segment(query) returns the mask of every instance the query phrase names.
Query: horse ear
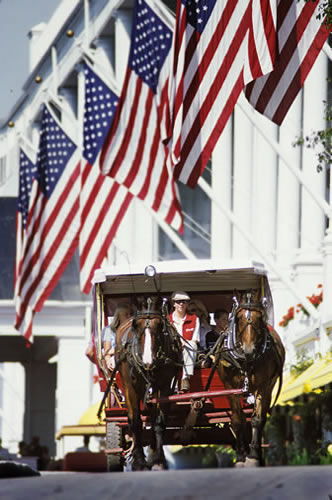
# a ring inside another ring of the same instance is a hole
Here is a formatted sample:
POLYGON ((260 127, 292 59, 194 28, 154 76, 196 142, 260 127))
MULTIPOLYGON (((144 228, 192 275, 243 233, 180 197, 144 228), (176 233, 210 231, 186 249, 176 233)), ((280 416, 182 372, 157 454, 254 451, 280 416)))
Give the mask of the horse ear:
POLYGON ((240 301, 241 297, 241 296, 238 290, 234 289, 233 292, 233 299, 232 297, 233 303, 233 308, 236 308, 238 305, 240 301))
POLYGON ((133 307, 137 309, 138 307, 138 300, 136 296, 135 295, 132 299, 132 305, 135 306, 133 307))

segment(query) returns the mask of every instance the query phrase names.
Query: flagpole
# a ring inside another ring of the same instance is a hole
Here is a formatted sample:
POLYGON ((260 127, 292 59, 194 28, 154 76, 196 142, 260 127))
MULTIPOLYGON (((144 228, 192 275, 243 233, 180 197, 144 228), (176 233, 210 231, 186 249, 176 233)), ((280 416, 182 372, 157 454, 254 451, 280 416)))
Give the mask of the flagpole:
POLYGON ((204 179, 201 176, 198 181, 198 185, 225 215, 242 235, 265 263, 268 269, 275 273, 276 275, 293 294, 303 305, 305 308, 314 319, 318 319, 319 315, 317 311, 306 297, 302 297, 298 292, 297 288, 293 284, 278 268, 274 261, 262 253, 259 247, 247 231, 245 230, 232 211, 227 208, 221 203, 220 199, 216 197, 212 189, 204 179))

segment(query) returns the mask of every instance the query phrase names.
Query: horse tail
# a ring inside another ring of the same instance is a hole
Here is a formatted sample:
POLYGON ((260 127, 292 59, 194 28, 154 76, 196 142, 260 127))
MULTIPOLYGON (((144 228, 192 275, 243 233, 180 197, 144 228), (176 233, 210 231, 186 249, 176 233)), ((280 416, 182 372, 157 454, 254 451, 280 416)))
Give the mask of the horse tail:
POLYGON ((279 384, 277 394, 272 405, 270 407, 269 411, 271 411, 274 407, 275 406, 279 396, 281 392, 282 385, 283 379, 283 372, 281 371, 278 377, 279 381, 279 384))

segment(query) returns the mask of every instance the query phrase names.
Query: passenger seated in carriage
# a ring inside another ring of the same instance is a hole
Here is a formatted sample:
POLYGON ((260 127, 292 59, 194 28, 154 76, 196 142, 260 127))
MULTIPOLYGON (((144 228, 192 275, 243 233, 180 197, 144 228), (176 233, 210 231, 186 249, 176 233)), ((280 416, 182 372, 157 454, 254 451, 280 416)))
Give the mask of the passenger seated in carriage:
POLYGON ((130 318, 132 314, 131 308, 129 304, 119 304, 115 311, 113 320, 112 320, 111 324, 106 326, 103 330, 104 334, 104 353, 103 357, 106 363, 107 368, 111 371, 114 369, 114 358, 116 342, 116 331, 119 327, 122 324, 130 318))
POLYGON ((176 329, 178 333, 182 338, 183 350, 183 360, 184 364, 181 385, 181 392, 190 392, 190 378, 193 374, 196 360, 197 351, 200 339, 200 322, 198 317, 194 314, 187 314, 187 310, 190 299, 189 295, 185 292, 177 291, 173 293, 171 298, 173 303, 174 311, 170 314, 169 319, 176 329))
POLYGON ((229 316, 228 312, 224 309, 217 309, 214 313, 214 318, 215 324, 214 328, 207 332, 205 339, 206 348, 209 349, 212 347, 219 338, 221 334, 227 330, 229 323, 229 316))
MULTIPOLYGON (((229 316, 228 312, 224 309, 217 309, 214 313, 214 318, 215 324, 214 328, 207 332, 205 340, 206 348, 207 353, 215 344, 222 334, 226 332, 228 328, 229 324, 229 316)), ((212 353, 202 364, 202 367, 207 368, 211 367, 211 363, 215 361, 215 357, 212 353)))
MULTIPOLYGON (((101 343, 103 358, 108 369, 111 371, 114 363, 114 353, 116 337, 116 329, 131 316, 131 307, 127 304, 119 304, 114 313, 113 321, 110 325, 106 325, 102 330, 101 335, 101 343)), ((93 346, 93 341, 91 338, 85 353, 88 358, 91 362, 96 363, 93 346)), ((109 303, 106 298, 104 306, 104 313, 107 318, 112 316, 109 303)))

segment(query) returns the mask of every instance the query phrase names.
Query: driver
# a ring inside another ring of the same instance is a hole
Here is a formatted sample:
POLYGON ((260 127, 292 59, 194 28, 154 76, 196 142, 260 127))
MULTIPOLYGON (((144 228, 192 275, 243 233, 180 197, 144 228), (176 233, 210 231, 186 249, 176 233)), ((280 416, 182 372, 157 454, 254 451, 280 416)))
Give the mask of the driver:
POLYGON ((184 364, 181 385, 181 392, 190 392, 190 378, 193 374, 197 351, 200 339, 200 322, 198 318, 195 314, 187 314, 187 309, 190 298, 186 292, 178 291, 173 293, 171 298, 173 303, 174 311, 170 314, 169 319, 176 329, 182 339, 184 364))

